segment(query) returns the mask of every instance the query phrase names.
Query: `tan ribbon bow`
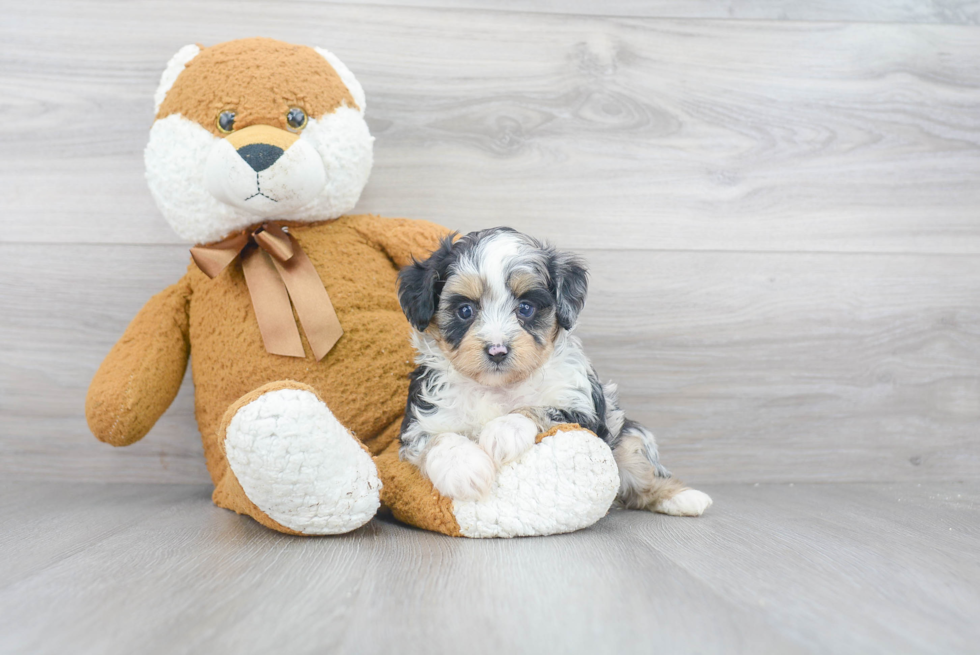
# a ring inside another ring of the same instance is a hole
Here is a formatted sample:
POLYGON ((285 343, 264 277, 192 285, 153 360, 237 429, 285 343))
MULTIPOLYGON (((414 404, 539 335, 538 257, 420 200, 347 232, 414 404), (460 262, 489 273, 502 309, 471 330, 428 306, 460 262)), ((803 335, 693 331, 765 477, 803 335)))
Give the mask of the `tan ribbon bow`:
POLYGON ((291 300, 317 361, 323 358, 341 337, 343 331, 327 292, 314 266, 295 238, 274 222, 268 222, 211 245, 192 247, 190 252, 198 267, 212 279, 239 257, 265 348, 269 353, 295 357, 305 357, 299 333, 290 305, 291 300))

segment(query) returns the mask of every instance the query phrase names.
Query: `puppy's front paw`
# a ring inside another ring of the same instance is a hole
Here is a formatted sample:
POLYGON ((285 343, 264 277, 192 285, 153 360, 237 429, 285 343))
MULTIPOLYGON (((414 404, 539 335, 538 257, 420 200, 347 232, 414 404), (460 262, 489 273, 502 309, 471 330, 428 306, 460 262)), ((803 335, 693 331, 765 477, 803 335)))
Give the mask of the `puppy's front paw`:
POLYGON ((518 458, 534 445, 538 430, 536 424, 528 418, 520 414, 508 414, 489 421, 484 427, 479 438, 479 445, 499 464, 505 464, 518 458))
POLYGON ((429 446, 425 455, 423 471, 437 489, 443 496, 462 501, 473 501, 480 500, 488 494, 495 477, 495 465, 486 452, 477 445, 462 435, 451 433, 437 435, 429 446))

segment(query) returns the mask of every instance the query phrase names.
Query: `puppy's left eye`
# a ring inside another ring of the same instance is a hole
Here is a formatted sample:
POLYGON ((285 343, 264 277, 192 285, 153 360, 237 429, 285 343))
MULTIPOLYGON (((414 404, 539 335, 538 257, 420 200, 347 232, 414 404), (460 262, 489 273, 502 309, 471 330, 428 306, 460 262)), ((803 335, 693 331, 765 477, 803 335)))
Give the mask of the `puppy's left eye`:
POLYGON ((297 131, 303 129, 307 123, 307 116, 302 108, 294 107, 288 110, 286 117, 287 125, 293 130, 297 131))
POLYGON ((536 310, 535 306, 528 302, 523 301, 518 304, 517 312, 518 316, 524 319, 529 319, 535 314, 536 310))

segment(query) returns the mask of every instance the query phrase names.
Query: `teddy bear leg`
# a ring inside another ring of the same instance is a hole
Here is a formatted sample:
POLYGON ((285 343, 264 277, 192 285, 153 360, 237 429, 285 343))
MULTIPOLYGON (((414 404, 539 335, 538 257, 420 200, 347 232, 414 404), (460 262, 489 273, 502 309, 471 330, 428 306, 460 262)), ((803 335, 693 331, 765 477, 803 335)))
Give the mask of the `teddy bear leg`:
POLYGON ((300 383, 286 381, 266 385, 242 397, 227 410, 217 436, 223 443, 228 468, 213 492, 216 505, 250 516, 267 527, 290 534, 317 535, 346 533, 367 523, 377 513, 381 485, 374 462, 365 448, 337 419, 311 388, 300 383))
POLYGON ((536 444, 516 460, 502 465, 487 497, 478 501, 458 501, 441 496, 415 466, 398 459, 398 442, 391 444, 376 460, 383 484, 382 499, 397 519, 415 526, 451 535, 479 538, 547 535, 575 531, 592 525, 606 514, 618 491, 620 482, 617 465, 608 445, 592 433, 575 425, 560 425, 538 436, 536 444))

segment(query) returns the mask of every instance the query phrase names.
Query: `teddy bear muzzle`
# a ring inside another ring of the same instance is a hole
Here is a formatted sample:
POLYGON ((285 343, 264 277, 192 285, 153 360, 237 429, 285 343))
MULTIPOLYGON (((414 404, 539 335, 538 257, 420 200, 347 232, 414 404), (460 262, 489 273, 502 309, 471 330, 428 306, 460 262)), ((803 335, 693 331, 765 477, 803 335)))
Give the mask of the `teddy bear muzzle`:
POLYGON ((266 125, 254 125, 237 130, 227 137, 215 141, 208 155, 205 172, 207 189, 216 200, 263 218, 285 216, 315 199, 326 183, 326 174, 323 161, 313 146, 306 142, 297 134, 266 125))

